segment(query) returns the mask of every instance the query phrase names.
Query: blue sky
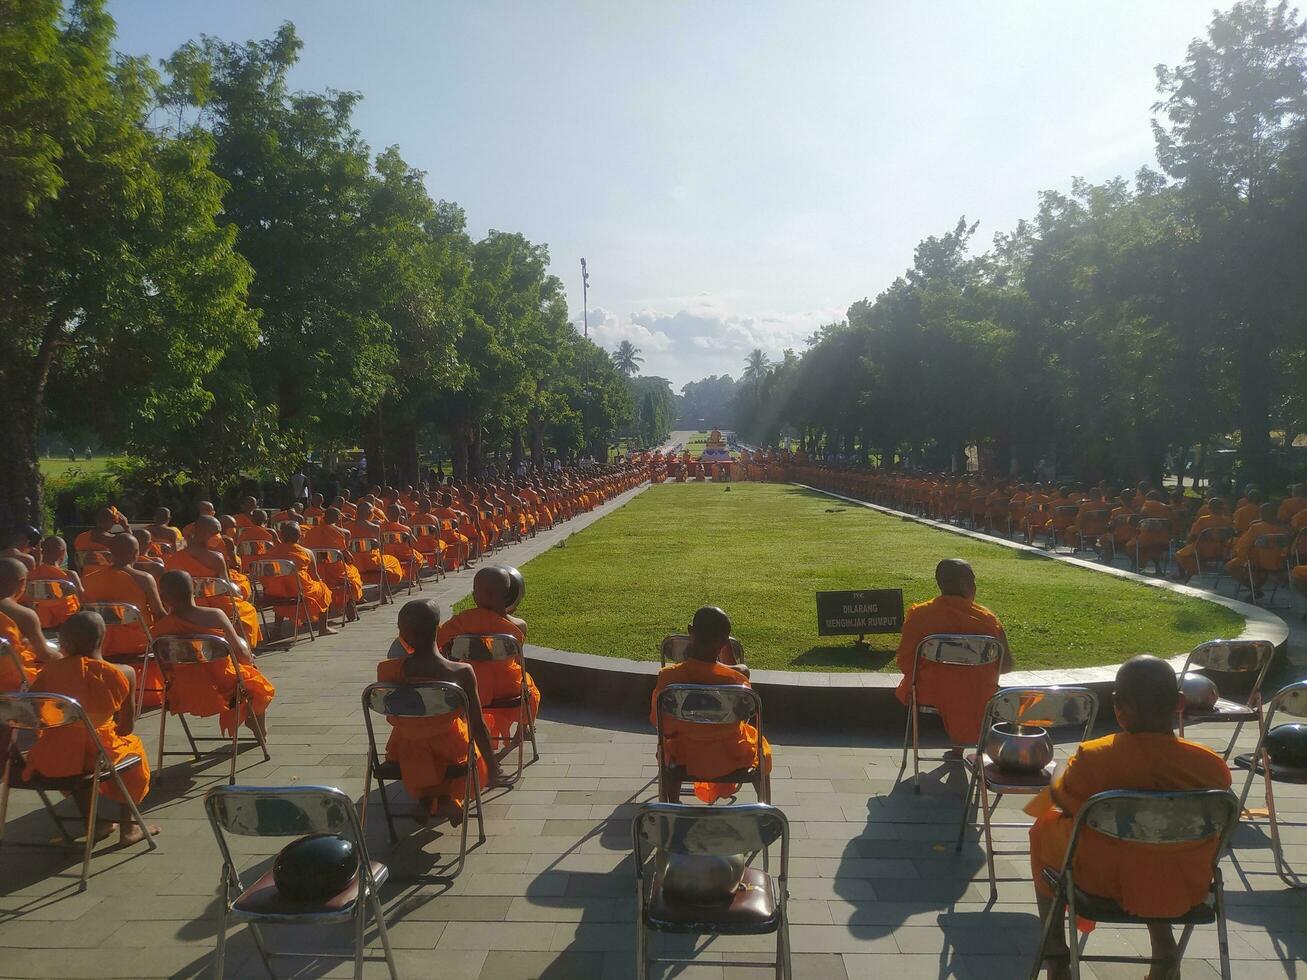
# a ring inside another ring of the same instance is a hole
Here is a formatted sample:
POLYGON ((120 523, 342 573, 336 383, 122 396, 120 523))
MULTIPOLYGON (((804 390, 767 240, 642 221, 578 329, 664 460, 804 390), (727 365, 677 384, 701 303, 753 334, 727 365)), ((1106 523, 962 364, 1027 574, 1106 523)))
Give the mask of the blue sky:
POLYGON ((297 88, 359 90, 356 124, 375 151, 397 143, 410 164, 426 171, 431 194, 463 205, 473 234, 512 229, 547 245, 580 324, 580 256, 590 262, 590 332, 608 349, 629 338, 645 351, 644 373, 666 375, 676 386, 712 373, 738 373, 746 352, 759 345, 775 357, 863 296, 874 296, 908 265, 918 240, 949 229, 961 214, 980 222, 979 243, 1034 212, 1040 189, 1068 187, 1074 175, 1099 181, 1153 163, 1154 64, 1177 64, 1210 18, 1212 4, 1198 0, 894 0, 775 2, 420 2, 416 0, 118 0, 110 3, 123 52, 161 57, 202 32, 237 41, 270 36, 282 20, 293 21, 305 45, 292 82, 297 88))

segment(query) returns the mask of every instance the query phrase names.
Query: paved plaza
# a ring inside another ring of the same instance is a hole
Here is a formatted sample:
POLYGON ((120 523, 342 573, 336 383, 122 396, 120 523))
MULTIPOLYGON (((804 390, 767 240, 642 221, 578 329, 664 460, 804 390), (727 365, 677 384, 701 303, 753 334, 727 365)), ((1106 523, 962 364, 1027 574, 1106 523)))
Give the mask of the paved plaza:
MULTIPOLYGON (((621 978, 633 976, 635 887, 630 852, 630 819, 639 803, 655 798, 654 735, 642 721, 551 709, 547 693, 540 729, 540 758, 516 788, 486 794, 487 842, 471 851, 464 873, 450 884, 429 874, 458 848, 455 834, 416 830, 390 847, 378 804, 368 814, 369 847, 392 871, 383 893, 400 975, 415 978, 621 978)), ((972 832, 959 855, 954 848, 964 787, 959 769, 932 761, 919 798, 897 782, 901 734, 871 716, 865 727, 835 735, 774 730, 773 798, 791 820, 793 839, 790 885, 794 976, 806 980, 1024 977, 1039 934, 1027 859, 1022 852, 998 858, 999 902, 989 907, 983 855, 972 832)), ((59 849, 8 846, 49 840, 54 830, 32 793, 14 793, 0 868, 0 977, 184 977, 209 973, 215 933, 220 856, 200 803, 206 790, 226 782, 227 758, 220 751, 198 764, 177 756, 156 776, 145 814, 162 828, 157 852, 101 846, 86 893, 76 892, 79 856, 59 849)), ((359 698, 394 635, 398 604, 371 612, 336 636, 259 657, 259 666, 278 688, 269 716, 272 760, 248 750, 241 756, 238 782, 259 785, 334 785, 358 799, 363 789, 366 740, 359 698)), ((1235 978, 1307 977, 1307 894, 1290 892, 1275 874, 1264 827, 1240 826, 1225 867, 1235 978)), ((674 973, 689 978, 772 976, 768 969, 715 967, 715 959, 765 956, 773 946, 767 938, 700 941, 702 965, 674 973)), ((273 946, 349 954, 349 930, 270 930, 273 946)), ((1186 980, 1217 976, 1215 931, 1205 927, 1196 932, 1184 970, 1186 980)), ((505 552, 503 560, 518 564, 622 503, 626 498, 505 552)), ((1147 951, 1144 930, 1099 927, 1090 939, 1090 952, 1147 951)), ((231 977, 266 975, 244 928, 232 933, 227 960, 231 977)), ((282 964, 283 976, 348 976, 352 962, 326 958, 282 964)), ((1307 788, 1279 785, 1276 796, 1285 819, 1307 821, 1307 788)), ((425 587, 446 610, 470 589, 470 572, 425 587)), ((1288 859, 1307 872, 1307 831, 1289 830, 1288 859)), ((1143 967, 1102 966, 1084 970, 1085 977, 1141 977, 1143 967)), ((1290 656, 1301 674, 1307 646, 1296 610, 1290 656)), ((261 870, 285 841, 266 840, 247 853, 261 870)), ((369 929, 368 976, 386 975, 375 933, 369 929)), ((1004 850, 1024 851, 1024 829, 996 831, 1004 850)), ((153 758, 158 714, 144 716, 139 729, 153 758)), ((1220 746, 1228 731, 1211 725, 1188 733, 1220 746)), ((998 819, 1025 820, 1018 803, 1003 803, 998 819)), ((668 610, 668 624, 682 623, 686 610, 668 610)), ((170 724, 170 747, 180 748, 180 730, 170 724)), ((391 789, 401 811, 409 806, 397 785, 391 789)), ((1246 733, 1239 751, 1251 750, 1254 735, 1246 733)), ((1256 787, 1249 805, 1264 805, 1256 787)))

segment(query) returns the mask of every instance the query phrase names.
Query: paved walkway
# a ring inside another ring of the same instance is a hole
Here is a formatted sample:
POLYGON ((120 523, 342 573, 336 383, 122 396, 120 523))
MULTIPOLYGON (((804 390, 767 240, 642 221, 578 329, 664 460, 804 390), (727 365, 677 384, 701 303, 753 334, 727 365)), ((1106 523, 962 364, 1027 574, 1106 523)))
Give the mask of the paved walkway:
MULTIPOLYGON (((653 733, 598 727, 594 718, 564 716, 547 705, 540 727, 541 758, 517 789, 493 791, 486 800, 488 842, 470 854, 465 872, 450 885, 425 875, 450 855, 451 837, 425 830, 389 847, 379 806, 369 813, 369 846, 393 870, 384 897, 401 975, 407 978, 623 978, 633 976, 634 886, 630 860, 630 817, 637 803, 653 798, 653 733)), ((921 798, 897 787, 897 733, 852 730, 837 744, 816 744, 795 733, 775 731, 774 798, 793 823, 791 906, 795 977, 810 980, 937 977, 1014 979, 1026 975, 1038 925, 1023 855, 999 858, 1000 901, 988 909, 983 857, 972 836, 959 855, 953 849, 962 792, 957 773, 931 762, 921 798)), ((214 939, 219 856, 200 804, 204 791, 225 781, 225 757, 217 754, 197 766, 182 758, 157 776, 146 812, 163 830, 158 851, 101 849, 87 893, 76 894, 77 859, 63 851, 4 846, 0 856, 0 977, 188 977, 207 973, 214 939)), ((358 697, 394 634, 395 606, 371 613, 339 635, 259 660, 279 691, 270 713, 272 761, 244 753, 238 781, 255 785, 332 784, 357 797, 362 791, 366 743, 358 697)), ((1307 976, 1307 897, 1290 893, 1273 873, 1265 832, 1243 826, 1226 861, 1235 978, 1307 976)), ((702 965, 676 974, 691 978, 765 978, 771 971, 714 967, 714 959, 764 953, 768 943, 748 938, 708 942, 702 965)), ((47 841, 52 831, 31 793, 14 793, 6 840, 47 841)), ((299 930, 274 934, 274 945, 347 951, 350 939, 342 930, 299 930)), ((623 502, 621 498, 598 512, 503 553, 503 560, 519 563, 623 502)), ((262 967, 242 929, 229 942, 228 976, 263 976, 262 967)), ((1185 979, 1213 977, 1214 933, 1202 928, 1193 941, 1185 979)), ((1091 938, 1091 950, 1137 950, 1147 941, 1142 930, 1103 928, 1091 938)), ((1286 786, 1276 795, 1287 817, 1307 817, 1307 789, 1286 786)), ((468 590, 471 575, 461 574, 427 590, 447 607, 468 590)), ((326 959, 309 962, 299 976, 348 976, 350 965, 326 959)), ((1307 871, 1307 833, 1291 831, 1289 857, 1307 871)), ((266 868, 280 842, 255 842, 250 861, 266 868)), ((1139 977, 1142 969, 1086 969, 1085 977, 1139 977)), ((999 831, 1005 847, 1022 848, 1024 830, 999 831)), ((148 748, 153 748, 156 714, 141 724, 148 748)), ((1003 818, 1022 819, 1016 806, 1003 804, 1003 818)), ((368 976, 384 976, 380 960, 368 963, 368 976)))

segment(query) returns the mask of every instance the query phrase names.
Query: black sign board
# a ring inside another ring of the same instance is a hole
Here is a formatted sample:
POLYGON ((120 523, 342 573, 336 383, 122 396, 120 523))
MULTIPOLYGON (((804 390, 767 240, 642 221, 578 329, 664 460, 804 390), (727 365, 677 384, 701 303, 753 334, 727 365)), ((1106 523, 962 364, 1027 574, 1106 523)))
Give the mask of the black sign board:
POLYGON ((816 596, 818 620, 818 634, 822 636, 847 635, 859 635, 875 633, 893 633, 901 631, 904 615, 902 589, 881 589, 875 590, 818 592, 816 596))

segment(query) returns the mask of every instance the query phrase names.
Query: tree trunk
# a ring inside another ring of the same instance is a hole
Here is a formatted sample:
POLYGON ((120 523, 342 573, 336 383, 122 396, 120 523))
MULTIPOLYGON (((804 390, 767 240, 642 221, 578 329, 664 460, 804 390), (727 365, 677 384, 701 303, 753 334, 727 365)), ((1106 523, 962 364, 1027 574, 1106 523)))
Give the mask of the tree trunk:
POLYGON ((515 472, 519 462, 525 457, 522 433, 521 427, 516 427, 512 430, 511 443, 510 468, 515 472))
POLYGON ((528 418, 528 422, 530 429, 530 452, 533 465, 542 471, 545 463, 545 449, 544 445, 545 423, 536 412, 530 412, 528 418))
POLYGON ((361 439, 362 448, 368 463, 365 481, 369 485, 385 485, 385 465, 384 446, 385 442, 382 407, 378 405, 364 427, 361 439))
POLYGON ((480 425, 474 425, 464 429, 467 457, 467 465, 469 476, 473 479, 481 479, 483 472, 482 449, 482 438, 480 425))
POLYGON ((392 478, 396 483, 417 485, 420 481, 417 435, 418 427, 416 417, 412 412, 406 412, 392 428, 391 436, 392 478))
POLYGON ((461 484, 466 481, 468 473, 468 447, 464 422, 454 422, 449 426, 451 467, 454 481, 461 484))
POLYGON ((3 385, 0 389, 0 410, 6 423, 0 426, 0 528, 31 524, 41 526, 43 513, 42 500, 43 486, 37 449, 38 408, 22 395, 22 388, 3 385))

